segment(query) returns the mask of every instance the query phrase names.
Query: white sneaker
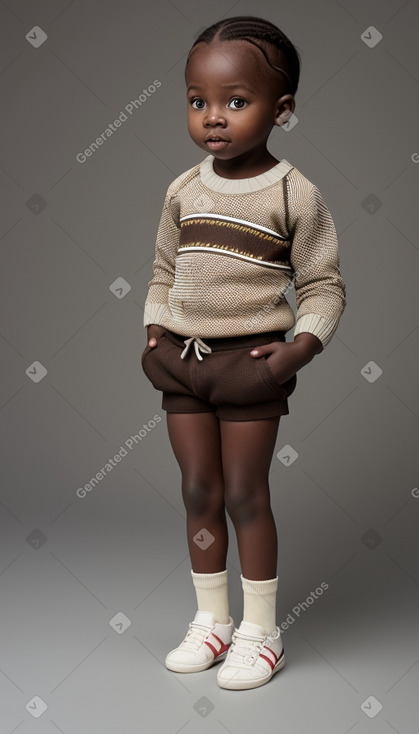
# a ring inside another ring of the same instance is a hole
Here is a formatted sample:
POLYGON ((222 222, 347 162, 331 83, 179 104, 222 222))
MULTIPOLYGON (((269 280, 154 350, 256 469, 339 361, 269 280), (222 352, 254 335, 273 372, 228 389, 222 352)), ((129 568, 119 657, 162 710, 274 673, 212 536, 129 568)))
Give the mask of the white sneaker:
POLYGON ((229 624, 221 624, 215 621, 213 612, 197 611, 194 619, 189 625, 189 629, 181 644, 166 655, 165 664, 168 669, 177 672, 199 672, 207 669, 220 660, 224 660, 229 649, 234 628, 234 622, 231 616, 229 624))
POLYGON ((235 629, 232 638, 232 642, 225 661, 218 671, 217 676, 217 681, 221 688, 240 690, 258 687, 268 682, 274 674, 280 670, 285 664, 285 656, 279 628, 278 626, 270 635, 266 635, 264 629, 259 625, 242 620, 239 629, 235 629))

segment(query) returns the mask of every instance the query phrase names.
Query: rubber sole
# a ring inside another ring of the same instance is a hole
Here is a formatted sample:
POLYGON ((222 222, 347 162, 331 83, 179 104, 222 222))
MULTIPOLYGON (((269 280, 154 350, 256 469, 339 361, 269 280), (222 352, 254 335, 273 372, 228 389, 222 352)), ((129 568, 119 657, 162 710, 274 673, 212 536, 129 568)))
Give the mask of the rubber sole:
POLYGON ((231 690, 244 690, 259 687, 270 681, 272 677, 284 667, 285 663, 285 656, 283 653, 279 659, 271 674, 264 678, 253 681, 246 681, 237 679, 233 676, 230 680, 224 681, 217 680, 219 687, 231 690))
POLYGON ((227 651, 214 658, 206 663, 199 664, 195 666, 179 663, 175 663, 167 662, 167 658, 165 661, 165 665, 167 669, 174 672, 185 673, 191 673, 200 672, 208 669, 217 663, 225 659, 227 655, 227 651))

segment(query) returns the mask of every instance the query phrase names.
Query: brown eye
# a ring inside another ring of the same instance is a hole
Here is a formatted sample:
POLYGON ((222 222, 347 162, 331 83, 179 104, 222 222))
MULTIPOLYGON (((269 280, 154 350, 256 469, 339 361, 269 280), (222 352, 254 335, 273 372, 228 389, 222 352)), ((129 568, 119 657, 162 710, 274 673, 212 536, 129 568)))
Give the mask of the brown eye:
POLYGON ((244 99, 239 97, 234 97, 229 104, 237 102, 238 102, 242 104, 239 106, 234 106, 233 109, 243 109, 243 106, 247 104, 245 100, 244 99))

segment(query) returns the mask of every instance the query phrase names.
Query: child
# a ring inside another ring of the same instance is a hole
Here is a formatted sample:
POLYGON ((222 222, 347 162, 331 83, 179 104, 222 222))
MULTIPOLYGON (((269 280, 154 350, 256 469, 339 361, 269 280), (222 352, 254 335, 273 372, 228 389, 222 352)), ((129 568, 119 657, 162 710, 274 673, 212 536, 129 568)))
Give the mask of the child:
MULTIPOLYGON (((265 147, 272 128, 288 121, 293 113, 300 68, 299 54, 278 27, 258 17, 240 16, 219 21, 202 32, 190 50, 185 71, 188 105, 188 130, 193 141, 208 154, 203 161, 179 176, 168 188, 157 236, 154 270, 145 305, 144 323, 149 339, 142 355, 142 368, 154 387, 162 392, 162 408, 167 411, 168 435, 182 474, 182 493, 187 515, 187 537, 198 609, 181 644, 166 655, 166 668, 179 672, 199 672, 222 660, 216 678, 222 688, 243 690, 263 685, 284 665, 284 650, 275 615, 277 586, 277 533, 271 508, 268 478, 280 417, 289 413, 288 399, 296 386, 296 373, 329 343, 345 307, 345 284, 340 274, 338 247, 333 221, 318 189, 285 159, 277 160, 265 147), (231 518, 237 536, 244 600, 243 619, 237 629, 229 613, 226 560, 228 541, 225 510, 231 518), (295 281, 297 317, 284 296, 295 281), (295 325, 294 340, 286 342, 285 333, 295 325)), ((176 134, 167 124, 168 136, 176 134)))

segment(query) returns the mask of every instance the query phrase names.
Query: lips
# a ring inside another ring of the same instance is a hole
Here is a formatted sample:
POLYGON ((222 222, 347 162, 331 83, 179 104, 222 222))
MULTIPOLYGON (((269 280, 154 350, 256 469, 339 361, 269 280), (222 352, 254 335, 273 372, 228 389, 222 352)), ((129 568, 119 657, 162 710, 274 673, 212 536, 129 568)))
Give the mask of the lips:
POLYGON ((205 139, 205 143, 210 150, 215 152, 220 151, 227 147, 230 142, 218 134, 212 133, 205 139))
POLYGON ((224 149, 229 143, 229 142, 223 139, 217 139, 219 140, 212 139, 208 139, 206 142, 207 147, 211 150, 214 151, 220 151, 224 149))
POLYGON ((209 135, 205 140, 205 142, 213 141, 222 142, 228 142, 227 140, 220 136, 216 135, 209 135))

